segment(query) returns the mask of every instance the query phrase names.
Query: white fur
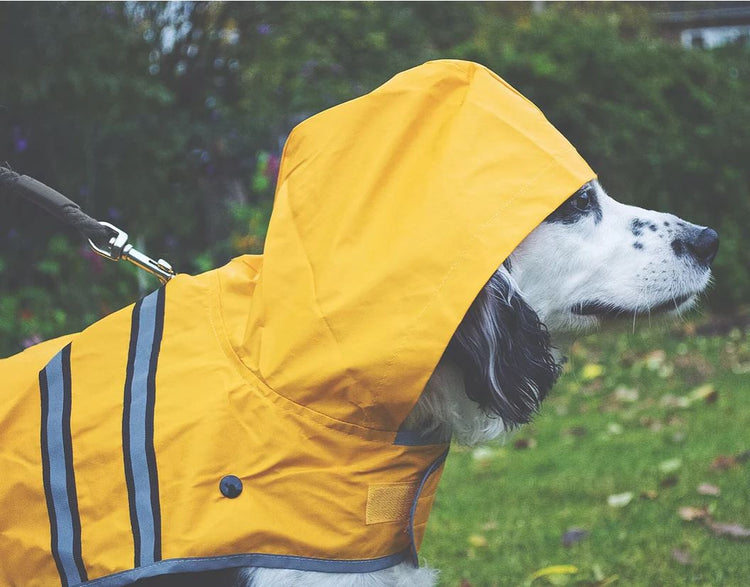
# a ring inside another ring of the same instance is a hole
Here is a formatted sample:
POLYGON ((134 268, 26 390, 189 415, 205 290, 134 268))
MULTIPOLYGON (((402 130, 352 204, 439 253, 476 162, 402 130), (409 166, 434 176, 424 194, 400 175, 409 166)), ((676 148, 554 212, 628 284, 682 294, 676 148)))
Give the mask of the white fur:
POLYGON ((301 571, 282 569, 253 568, 243 569, 238 578, 238 585, 258 587, 411 587, 430 587, 436 584, 438 575, 437 570, 424 567, 416 568, 409 562, 405 562, 393 567, 376 572, 360 574, 343 574, 301 571))
POLYGON ((687 294, 692 297, 674 309, 681 312, 694 304, 696 296, 706 287, 710 279, 710 271, 696 264, 686 257, 677 258, 670 245, 679 222, 688 227, 698 228, 671 215, 622 204, 609 197, 596 182, 596 193, 602 212, 601 220, 597 225, 591 217, 573 225, 542 223, 511 254, 513 274, 527 303, 534 309, 551 332, 590 328, 597 325, 599 319, 589 316, 577 316, 571 312, 571 307, 578 302, 596 299, 633 310, 633 314, 649 314, 649 308, 687 294), (630 223, 637 218, 656 225, 656 232, 645 226, 641 237, 632 235, 630 223), (643 249, 633 249, 635 240, 643 245, 643 249))

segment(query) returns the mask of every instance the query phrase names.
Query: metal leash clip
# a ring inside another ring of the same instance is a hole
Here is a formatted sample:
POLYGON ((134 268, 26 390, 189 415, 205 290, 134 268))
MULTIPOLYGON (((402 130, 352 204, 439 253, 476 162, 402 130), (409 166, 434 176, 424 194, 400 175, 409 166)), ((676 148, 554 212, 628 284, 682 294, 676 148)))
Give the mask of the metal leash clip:
POLYGON ((108 243, 107 249, 100 248, 90 239, 88 239, 89 244, 96 253, 108 259, 116 261, 124 259, 145 270, 153 274, 165 285, 175 274, 174 270, 168 262, 162 259, 156 261, 134 248, 132 244, 128 244, 128 234, 120 229, 107 222, 99 221, 100 224, 111 230, 115 234, 110 239, 108 243))

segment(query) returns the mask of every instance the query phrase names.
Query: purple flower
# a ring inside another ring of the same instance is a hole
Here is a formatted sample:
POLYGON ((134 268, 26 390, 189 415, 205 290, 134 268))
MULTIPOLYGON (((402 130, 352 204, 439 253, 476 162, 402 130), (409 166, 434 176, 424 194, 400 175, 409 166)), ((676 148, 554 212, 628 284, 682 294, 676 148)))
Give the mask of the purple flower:
POLYGON ((257 26, 256 30, 258 34, 263 35, 267 35, 271 33, 272 29, 270 25, 266 24, 262 24, 257 26))
POLYGON ((13 138, 14 148, 16 152, 21 153, 27 150, 28 146, 28 139, 24 135, 20 127, 15 125, 13 128, 13 138))
POLYGON ((270 155, 265 171, 265 176, 271 179, 275 179, 278 174, 279 169, 280 165, 280 161, 279 157, 275 155, 270 155))
POLYGON ((35 333, 30 336, 25 338, 21 341, 22 348, 27 348, 42 342, 42 337, 38 334, 35 333))
POLYGON ((82 246, 80 250, 81 256, 88 261, 90 270, 97 274, 101 273, 104 268, 104 258, 100 255, 87 246, 82 246))

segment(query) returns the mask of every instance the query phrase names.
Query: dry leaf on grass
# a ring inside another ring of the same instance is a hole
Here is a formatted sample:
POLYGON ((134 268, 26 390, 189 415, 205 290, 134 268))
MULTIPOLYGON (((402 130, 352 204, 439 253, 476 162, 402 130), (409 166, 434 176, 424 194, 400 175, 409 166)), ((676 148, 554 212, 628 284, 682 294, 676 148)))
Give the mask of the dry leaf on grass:
POLYGON ((519 450, 532 449, 536 447, 538 442, 533 438, 521 439, 517 439, 513 444, 514 447, 519 450))
POLYGON ((679 508, 678 513, 681 519, 691 522, 694 521, 701 521, 713 534, 739 540, 745 540, 750 539, 750 528, 747 528, 737 523, 724 523, 714 521, 711 515, 706 507, 697 508, 692 506, 688 506, 679 508))
POLYGON ((692 558, 690 552, 686 550, 674 548, 671 553, 672 559, 680 564, 684 565, 688 565, 692 563, 692 558))
POLYGON ((717 471, 725 471, 739 466, 750 460, 750 451, 746 451, 737 455, 721 455, 716 457, 711 464, 711 469, 717 471))
POLYGON ((715 522, 708 516, 705 521, 706 526, 715 534, 718 536, 724 536, 735 539, 744 540, 750 539, 750 529, 735 523, 721 523, 715 522))
POLYGON ((688 521, 703 520, 709 516, 707 509, 703 507, 702 508, 698 508, 691 506, 688 506, 679 508, 678 513, 679 517, 683 520, 688 521))
POLYGON ((667 460, 660 463, 658 467, 660 472, 664 474, 669 474, 673 473, 678 470, 682 467, 682 460, 679 458, 675 458, 667 460))
POLYGON ((722 493, 718 486, 706 483, 702 483, 698 486, 697 491, 700 495, 711 496, 718 496, 722 493))
POLYGON ((691 403, 697 401, 702 400, 709 404, 712 404, 716 402, 718 398, 718 393, 713 384, 705 384, 691 391, 688 397, 689 397, 691 403))
POLYGON ((571 528, 566 531, 562 537, 562 543, 564 547, 569 547, 585 539, 590 535, 590 531, 580 528, 571 528))
POLYGON ((578 573, 579 569, 573 565, 555 565, 539 569, 528 577, 527 584, 529 585, 537 579, 544 577, 549 578, 562 575, 570 575, 578 573))
POLYGON ((620 508, 627 506, 631 502, 634 497, 634 492, 625 492, 623 493, 610 495, 607 499, 608 506, 620 508))

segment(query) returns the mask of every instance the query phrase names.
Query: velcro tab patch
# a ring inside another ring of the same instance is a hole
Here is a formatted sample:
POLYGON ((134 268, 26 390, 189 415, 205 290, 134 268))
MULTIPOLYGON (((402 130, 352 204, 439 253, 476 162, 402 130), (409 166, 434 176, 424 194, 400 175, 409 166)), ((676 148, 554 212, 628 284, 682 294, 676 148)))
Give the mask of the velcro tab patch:
POLYGON ((419 483, 399 483, 395 484, 379 484, 369 486, 366 513, 366 525, 389 522, 404 522, 408 521, 411 509, 418 487, 419 483))

